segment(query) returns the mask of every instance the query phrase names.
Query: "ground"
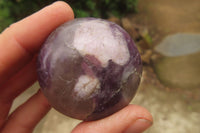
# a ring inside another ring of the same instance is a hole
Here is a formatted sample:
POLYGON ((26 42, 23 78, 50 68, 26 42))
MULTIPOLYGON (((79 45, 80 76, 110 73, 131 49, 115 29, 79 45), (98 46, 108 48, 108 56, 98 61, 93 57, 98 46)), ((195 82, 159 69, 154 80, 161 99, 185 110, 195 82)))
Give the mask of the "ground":
MULTIPOLYGON (((154 125, 150 129, 145 132, 150 133, 186 133, 190 132, 195 133, 200 133, 200 127, 198 126, 200 123, 200 88, 191 89, 190 87, 184 89, 176 88, 169 88, 161 84, 158 80, 151 67, 147 65, 144 69, 143 81, 141 85, 138 93, 133 101, 133 103, 141 105, 147 108, 153 114, 154 120, 154 125)), ((142 24, 148 28, 153 40, 153 46, 158 45, 166 36, 171 35, 177 33, 191 33, 200 34, 200 15, 196 12, 200 12, 200 0, 140 0, 139 2, 139 13, 132 16, 132 20, 138 24, 142 24)))
MULTIPOLYGON (((135 98, 133 99, 132 103, 137 104, 146 108, 152 113, 154 119, 154 123, 152 127, 145 132, 147 133, 199 133, 200 131, 200 88, 187 88, 183 89, 179 88, 169 88, 161 84, 154 72, 151 65, 145 65, 144 68, 141 84, 135 98)), ((200 33, 200 5, 200 0, 139 0, 139 9, 137 14, 127 16, 132 20, 132 22, 135 24, 141 25, 147 28, 149 32, 152 37, 154 46, 159 44, 166 36, 176 33, 200 33)), ((80 121, 69 118, 64 116, 60 114, 54 110, 51 110, 48 114, 40 123, 37 127, 34 132, 37 133, 53 133, 57 132, 62 133, 70 132, 73 127, 80 121)), ((39 86, 36 83, 33 87, 28 90, 18 98, 16 99, 14 104, 13 109, 25 100, 34 93, 39 86)))

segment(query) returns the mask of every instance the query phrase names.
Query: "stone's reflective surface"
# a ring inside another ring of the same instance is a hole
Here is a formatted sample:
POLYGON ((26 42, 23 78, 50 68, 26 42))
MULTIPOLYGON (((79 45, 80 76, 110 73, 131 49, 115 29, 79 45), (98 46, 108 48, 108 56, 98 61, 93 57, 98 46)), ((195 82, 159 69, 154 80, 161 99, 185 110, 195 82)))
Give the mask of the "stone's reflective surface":
POLYGON ((56 29, 49 37, 44 44, 40 52, 38 59, 38 78, 42 91, 54 108, 60 112, 71 117, 87 121, 100 119, 114 113, 129 104, 135 93, 139 84, 142 71, 142 66, 140 56, 138 51, 131 38, 122 28, 115 24, 102 19, 88 18, 79 18, 66 23, 56 29))

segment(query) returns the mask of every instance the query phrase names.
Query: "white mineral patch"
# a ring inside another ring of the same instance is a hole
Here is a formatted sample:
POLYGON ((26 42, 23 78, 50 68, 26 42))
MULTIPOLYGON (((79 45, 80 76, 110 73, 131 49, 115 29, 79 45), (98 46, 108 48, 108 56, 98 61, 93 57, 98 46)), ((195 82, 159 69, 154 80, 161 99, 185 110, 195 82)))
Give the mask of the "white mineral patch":
POLYGON ((125 82, 123 83, 127 82, 128 79, 130 75, 134 73, 135 71, 136 73, 136 67, 135 69, 132 65, 128 65, 124 70, 122 77, 122 82, 125 82))
POLYGON ((83 75, 79 77, 78 81, 75 86, 74 89, 74 91, 78 97, 82 98, 86 97, 90 95, 97 89, 100 87, 100 83, 98 79, 96 78, 91 77, 86 75, 83 75))
POLYGON ((128 48, 121 32, 117 30, 115 30, 115 35, 118 37, 114 37, 113 32, 112 34, 111 28, 107 23, 99 20, 95 20, 97 21, 91 21, 83 22, 81 23, 79 28, 76 30, 74 39, 75 38, 79 38, 80 39, 75 39, 73 43, 74 47, 79 51, 82 56, 89 54, 89 55, 93 55, 101 62, 103 67, 105 67, 108 65, 108 61, 111 60, 116 63, 120 65, 124 65, 129 59, 130 55, 129 54, 128 48))

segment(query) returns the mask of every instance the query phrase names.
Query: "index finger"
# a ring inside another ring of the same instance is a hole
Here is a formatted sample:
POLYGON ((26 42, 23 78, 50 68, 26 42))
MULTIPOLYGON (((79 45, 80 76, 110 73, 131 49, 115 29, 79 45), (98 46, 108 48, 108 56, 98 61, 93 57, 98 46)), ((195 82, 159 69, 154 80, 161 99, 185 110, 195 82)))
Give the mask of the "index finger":
POLYGON ((32 59, 33 55, 37 52, 42 44, 50 33, 57 27, 67 21, 73 19, 74 15, 72 10, 69 5, 64 2, 55 2, 55 3, 30 16, 12 25, 3 32, 0 36, 0 84, 2 83, 12 75, 18 71, 26 64, 32 59))

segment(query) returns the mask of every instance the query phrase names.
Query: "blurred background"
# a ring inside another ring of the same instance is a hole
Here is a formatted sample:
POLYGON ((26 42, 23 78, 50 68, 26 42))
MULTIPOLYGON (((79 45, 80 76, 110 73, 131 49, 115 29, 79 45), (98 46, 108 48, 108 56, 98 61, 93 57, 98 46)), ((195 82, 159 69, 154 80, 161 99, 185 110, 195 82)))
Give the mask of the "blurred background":
MULTIPOLYGON (((141 54, 143 65, 143 71, 142 80, 138 91, 131 103, 140 105, 148 109, 152 114, 154 118, 154 125, 144 133, 200 133, 200 50, 200 0, 117 0, 66 0, 74 10, 76 17, 98 17, 110 20, 122 26, 133 38, 141 54)), ((17 21, 39 10, 45 6, 50 4, 56 0, 0 0, 0 32, 12 23, 17 21)), ((64 133, 69 132, 81 121, 64 116, 53 109, 52 109, 42 121, 38 125, 34 131, 36 133, 64 133)), ((39 87, 38 83, 36 83, 15 100, 12 109, 13 110, 36 92, 39 87)))

